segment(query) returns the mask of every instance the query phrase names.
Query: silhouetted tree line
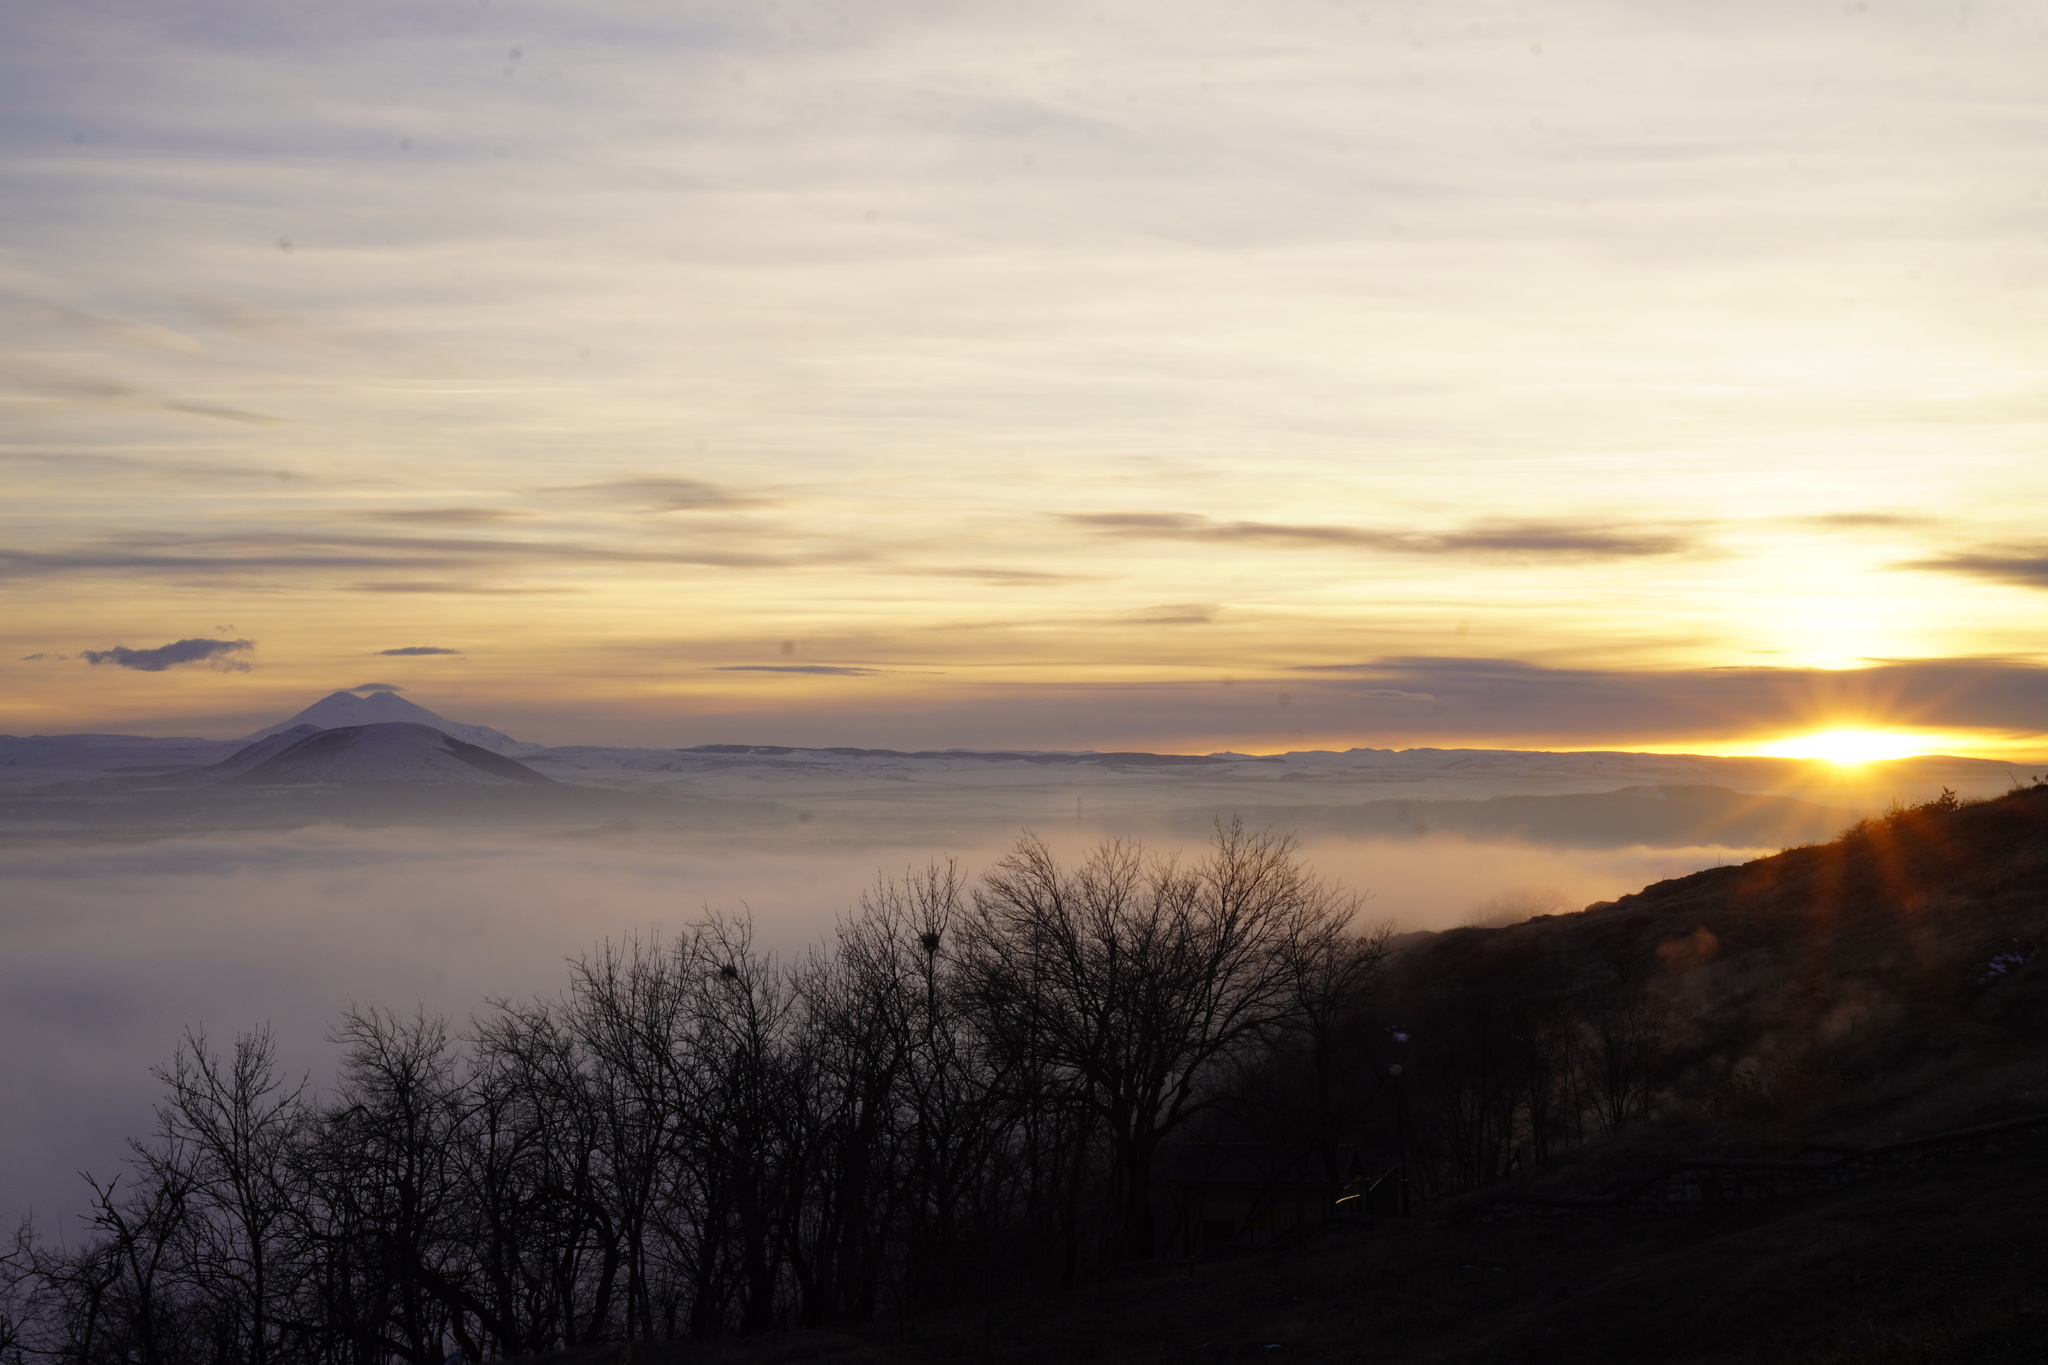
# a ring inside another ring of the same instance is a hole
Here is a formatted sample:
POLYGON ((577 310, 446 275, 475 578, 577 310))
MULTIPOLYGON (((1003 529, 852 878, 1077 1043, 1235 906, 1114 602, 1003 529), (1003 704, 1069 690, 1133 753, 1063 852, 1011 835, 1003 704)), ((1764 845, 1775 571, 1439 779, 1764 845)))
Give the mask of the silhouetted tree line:
POLYGON ((267 1031, 241 1037, 226 1053, 191 1035, 165 1071, 157 1126, 116 1179, 94 1184, 90 1238, 65 1251, 22 1230, 0 1256, 0 1361, 351 1362, 482 1360, 587 1343, 858 1322, 1025 1290, 1053 1290, 1158 1253, 1161 1167, 1173 1138, 1257 1140, 1327 1153, 1335 1204, 1339 1148, 1406 1165, 1425 1194, 1478 1187, 1599 1127, 1629 1124, 1647 1111, 1657 1031, 1637 974, 1576 995, 1518 995, 1478 985, 1450 998, 1408 997, 1401 1027, 1388 1019, 1388 933, 1354 928, 1360 901, 1313 876, 1289 839, 1228 825, 1192 864, 1110 842, 1068 867, 1030 835, 974 885, 948 864, 877 885, 826 946, 782 964, 756 949, 746 921, 712 915, 674 939, 628 939, 579 962, 559 999, 495 1002, 458 1038, 441 1019, 358 1010, 341 1022, 339 1083, 325 1096, 284 1078, 267 1031), (1410 1074, 1405 1151, 1392 1145, 1383 1074, 1397 1056, 1410 1074))

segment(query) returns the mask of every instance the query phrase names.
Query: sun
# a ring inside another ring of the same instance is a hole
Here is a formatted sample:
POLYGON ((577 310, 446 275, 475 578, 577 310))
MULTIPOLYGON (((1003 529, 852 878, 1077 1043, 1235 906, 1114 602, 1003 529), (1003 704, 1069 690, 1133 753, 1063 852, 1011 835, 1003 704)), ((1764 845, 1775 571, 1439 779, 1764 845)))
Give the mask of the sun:
POLYGON ((1760 746, 1755 752, 1771 756, 1822 760, 1844 766, 1916 756, 1930 752, 1931 737, 1911 732, 1868 728, 1835 728, 1792 737, 1760 746))

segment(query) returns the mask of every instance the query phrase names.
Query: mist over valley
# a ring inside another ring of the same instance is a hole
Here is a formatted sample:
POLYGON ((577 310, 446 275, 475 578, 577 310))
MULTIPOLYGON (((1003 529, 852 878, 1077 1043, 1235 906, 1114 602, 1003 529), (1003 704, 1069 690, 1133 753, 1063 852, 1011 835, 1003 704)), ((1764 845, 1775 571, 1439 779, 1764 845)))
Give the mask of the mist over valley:
POLYGON ((629 933, 673 931, 707 909, 750 914, 763 946, 789 958, 822 940, 876 878, 952 857, 971 873, 990 866, 1027 827, 1067 854, 1116 837, 1166 850, 1199 846, 1222 818, 1299 834, 1306 860, 1328 878, 1368 895, 1366 915, 1406 931, 1511 921, 1613 899, 1660 879, 1826 838, 1881 804, 1950 786, 2000 790, 2011 781, 2004 765, 1934 757, 1852 775, 1804 761, 1653 754, 1371 749, 1264 755, 860 750, 731 744, 672 749, 536 745, 381 691, 339 691, 244 737, 218 740, 107 735, 0 737, 0 999, 10 1037, 35 1041, 0 1056, 0 1086, 32 1100, 0 1117, 0 1208, 68 1216, 82 1208, 78 1169, 113 1170, 125 1135, 146 1127, 156 1068, 187 1026, 222 1038, 268 1023, 291 1065, 325 1077, 333 1023, 350 1004, 466 1016, 485 999, 559 991, 566 961, 629 933))

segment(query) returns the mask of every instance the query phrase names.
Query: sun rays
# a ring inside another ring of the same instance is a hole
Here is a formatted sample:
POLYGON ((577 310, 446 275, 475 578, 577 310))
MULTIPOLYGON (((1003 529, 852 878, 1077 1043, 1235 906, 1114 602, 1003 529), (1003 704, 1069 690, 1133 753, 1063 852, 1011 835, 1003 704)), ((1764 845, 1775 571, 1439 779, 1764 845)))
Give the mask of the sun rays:
POLYGON ((1753 752, 1767 756, 1820 760, 1842 766, 1855 766, 1867 763, 1913 757, 1939 752, 1948 737, 1921 732, 1871 727, 1835 727, 1798 735, 1759 745, 1753 752))

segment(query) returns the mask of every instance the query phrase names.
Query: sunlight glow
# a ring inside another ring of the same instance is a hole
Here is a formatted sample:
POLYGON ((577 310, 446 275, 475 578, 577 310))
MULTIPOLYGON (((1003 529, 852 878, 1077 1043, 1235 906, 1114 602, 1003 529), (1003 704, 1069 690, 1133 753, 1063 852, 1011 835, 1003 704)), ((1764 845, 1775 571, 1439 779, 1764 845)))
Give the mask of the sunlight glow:
POLYGON ((1844 766, 1916 756, 1934 751, 1939 737, 1913 732, 1863 728, 1836 728, 1788 738, 1760 746, 1754 752, 1769 756, 1823 760, 1844 766))

